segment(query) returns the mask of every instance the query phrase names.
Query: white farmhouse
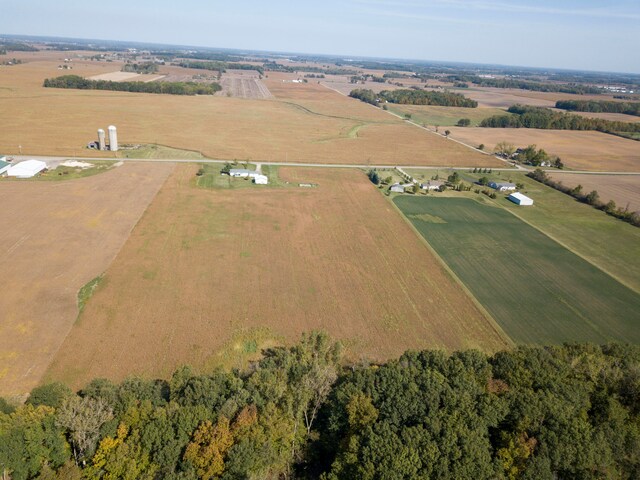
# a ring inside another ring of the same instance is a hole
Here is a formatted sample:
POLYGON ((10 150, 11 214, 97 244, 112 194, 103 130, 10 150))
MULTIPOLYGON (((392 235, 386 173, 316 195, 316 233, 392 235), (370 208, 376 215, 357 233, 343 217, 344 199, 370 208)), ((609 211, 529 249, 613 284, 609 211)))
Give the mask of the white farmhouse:
POLYGON ((488 185, 492 188, 499 191, 515 191, 516 189, 516 185, 512 183, 509 183, 505 182, 501 183, 493 181, 491 181, 488 185))
POLYGON ((508 199, 514 203, 520 206, 529 206, 533 205, 533 200, 525 195, 518 192, 514 192, 508 196, 508 199))

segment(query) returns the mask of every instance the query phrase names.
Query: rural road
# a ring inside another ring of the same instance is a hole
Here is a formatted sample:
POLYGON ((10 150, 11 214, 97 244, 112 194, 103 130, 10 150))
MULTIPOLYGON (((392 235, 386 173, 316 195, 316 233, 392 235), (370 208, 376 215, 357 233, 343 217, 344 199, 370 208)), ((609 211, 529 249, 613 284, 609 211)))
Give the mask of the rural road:
MULTIPOLYGON (((474 167, 453 167, 445 165, 437 166, 403 165, 384 165, 350 164, 312 163, 288 162, 251 161, 251 163, 258 165, 286 166, 297 167, 338 168, 368 168, 391 169, 397 168, 404 169, 427 169, 436 170, 440 169, 467 170, 474 167)), ((14 162, 30 159, 35 159, 47 162, 58 162, 62 160, 90 161, 103 160, 114 160, 126 162, 197 163, 211 163, 224 164, 230 160, 212 159, 126 159, 120 158, 116 159, 106 158, 61 156, 43 156, 13 155, 14 162)), ((579 174, 606 175, 640 175, 640 172, 601 171, 568 170, 547 169, 543 170, 548 173, 579 174)), ((535 169, 520 166, 520 169, 508 168, 492 168, 491 171, 509 171, 513 172, 522 171, 531 171, 535 169)))

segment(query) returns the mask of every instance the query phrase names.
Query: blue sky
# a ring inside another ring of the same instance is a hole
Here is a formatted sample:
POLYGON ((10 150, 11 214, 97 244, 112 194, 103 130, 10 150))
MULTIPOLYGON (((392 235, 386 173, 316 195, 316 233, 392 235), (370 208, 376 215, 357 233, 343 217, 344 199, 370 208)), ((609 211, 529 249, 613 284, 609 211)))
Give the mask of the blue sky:
POLYGON ((348 55, 387 57, 629 72, 640 73, 640 0, 595 1, 591 0, 347 0, 302 1, 207 0, 108 0, 101 2, 70 0, 0 0, 0 33, 43 35, 156 42, 218 47, 348 55))

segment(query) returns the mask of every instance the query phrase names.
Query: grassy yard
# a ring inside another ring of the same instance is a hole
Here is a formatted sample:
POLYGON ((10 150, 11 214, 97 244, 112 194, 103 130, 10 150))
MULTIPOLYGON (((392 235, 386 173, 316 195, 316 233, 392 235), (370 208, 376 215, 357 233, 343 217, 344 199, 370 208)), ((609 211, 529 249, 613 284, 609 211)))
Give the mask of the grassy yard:
POLYGON ((603 342, 611 340, 640 342, 640 295, 505 210, 487 201, 480 202, 470 198, 446 198, 399 196, 393 200, 422 235, 514 341, 521 343, 556 343, 568 341, 582 341, 603 342))
MULTIPOLYGON (((255 185, 250 178, 233 178, 228 175, 222 175, 220 172, 224 164, 213 164, 209 163, 200 165, 202 175, 196 176, 194 182, 197 187, 208 189, 220 189, 262 188, 277 187, 281 187, 287 184, 279 178, 278 171, 278 167, 271 165, 262 165, 261 172, 269 178, 269 185, 255 185)), ((257 165, 241 163, 232 168, 246 168, 253 171, 257 165)))
POLYGON ((203 159, 207 158, 197 151, 178 149, 156 144, 147 144, 134 149, 120 149, 117 156, 121 158, 142 159, 180 159, 195 160, 203 159))
POLYGON ((497 108, 471 108, 422 105, 407 105, 387 104, 388 110, 401 116, 407 114, 411 114, 411 120, 419 124, 424 124, 432 127, 436 125, 443 127, 452 126, 456 125, 459 120, 465 118, 471 120, 471 126, 477 126, 484 119, 496 115, 511 115, 504 110, 497 108))

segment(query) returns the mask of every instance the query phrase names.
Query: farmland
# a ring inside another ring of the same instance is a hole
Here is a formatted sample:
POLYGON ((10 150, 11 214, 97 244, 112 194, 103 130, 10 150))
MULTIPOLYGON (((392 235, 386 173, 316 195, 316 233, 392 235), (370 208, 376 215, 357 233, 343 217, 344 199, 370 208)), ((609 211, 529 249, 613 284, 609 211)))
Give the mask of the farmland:
POLYGON ((551 154, 558 155, 568 168, 580 170, 607 171, 628 171, 635 172, 640 171, 640 145, 637 141, 621 138, 616 136, 594 131, 543 130, 520 128, 475 128, 449 127, 452 138, 474 145, 485 144, 488 151, 493 150, 498 142, 506 141, 520 147, 534 144, 551 154))
POLYGON ((77 317, 76 295, 81 287, 106 269, 126 240, 131 230, 171 170, 172 165, 156 165, 150 170, 147 165, 127 164, 87 178, 50 182, 7 181, 0 184, 0 202, 5 206, 0 213, 0 224, 12 227, 0 229, 0 242, 4 247, 1 265, 4 290, 0 300, 0 338, 5 339, 0 349, 0 395, 23 395, 36 385, 77 317))
POLYGON ((94 377, 122 378, 130 374, 167 375, 178 365, 188 363, 201 368, 227 363, 238 367, 244 353, 257 351, 265 345, 295 340, 304 331, 321 328, 345 342, 349 359, 382 360, 411 348, 437 347, 450 349, 468 347, 492 350, 506 347, 510 343, 481 312, 361 171, 280 167, 278 176, 294 185, 300 182, 318 183, 317 188, 200 188, 195 185, 196 166, 179 165, 148 209, 91 298, 54 361, 46 378, 64 380, 77 387, 94 377))
MULTIPOLYGON (((198 151, 210 158, 258 161, 277 161, 329 163, 498 166, 500 162, 421 130, 382 112, 316 84, 295 84, 282 82, 293 75, 270 72, 264 82, 276 99, 265 100, 219 97, 182 97, 121 92, 66 90, 42 87, 42 79, 58 75, 60 59, 51 58, 0 69, 0 97, 4 114, 0 120, 0 152, 18 154, 18 145, 27 154, 113 156, 113 154, 86 151, 83 147, 94 138, 96 129, 111 124, 117 125, 121 144, 162 144, 173 148, 198 151)), ((112 72, 115 65, 78 60, 73 63, 73 74, 89 76, 112 72)))
POLYGON ((605 202, 612 200, 616 202, 617 206, 624 208, 627 207, 631 211, 640 211, 640 176, 632 175, 606 175, 584 174, 571 174, 558 172, 551 175, 551 178, 573 188, 578 185, 582 185, 584 191, 588 193, 594 189, 598 192, 601 200, 605 202))
POLYGON ((401 105, 389 104, 388 107, 390 111, 401 116, 407 114, 411 114, 411 120, 419 124, 424 124, 430 126, 454 126, 461 119, 466 118, 471 120, 471 126, 476 126, 484 119, 496 115, 509 115, 505 110, 494 108, 470 108, 456 107, 434 106, 408 105, 401 105))
POLYGON ((621 284, 603 272, 504 210, 483 199, 479 201, 468 198, 425 198, 401 196, 393 200, 424 237, 512 338, 518 343, 558 343, 568 341, 585 341, 602 342, 612 340, 639 342, 640 338, 637 324, 640 319, 640 295, 621 284))
MULTIPOLYGON (((474 182, 484 175, 491 180, 522 183, 524 187, 522 191, 534 199, 536 208, 521 208, 509 201, 502 195, 493 203, 509 210, 539 230, 631 288, 640 293, 640 229, 617 219, 576 200, 572 197, 527 177, 524 173, 513 171, 495 171, 491 174, 479 173, 475 174, 462 170, 457 171, 465 182, 474 182)), ((441 177, 447 177, 452 171, 447 169, 420 169, 412 168, 405 171, 421 180, 427 179, 437 174, 441 177)), ((615 182, 624 180, 615 180, 615 176, 605 176, 615 182)), ((552 175, 578 175, 582 174, 565 174, 559 173, 552 175)), ((439 195, 449 195, 448 191, 439 195)))

